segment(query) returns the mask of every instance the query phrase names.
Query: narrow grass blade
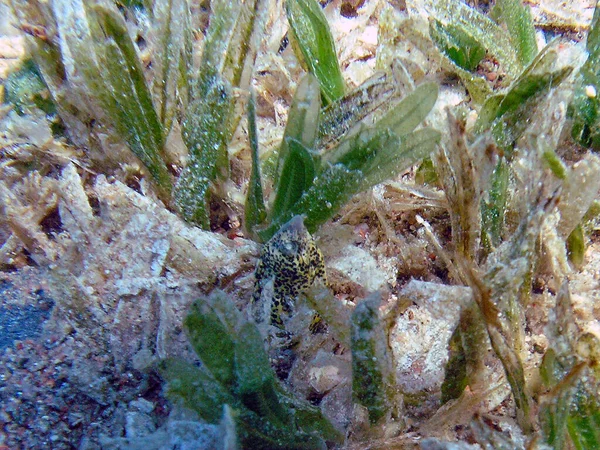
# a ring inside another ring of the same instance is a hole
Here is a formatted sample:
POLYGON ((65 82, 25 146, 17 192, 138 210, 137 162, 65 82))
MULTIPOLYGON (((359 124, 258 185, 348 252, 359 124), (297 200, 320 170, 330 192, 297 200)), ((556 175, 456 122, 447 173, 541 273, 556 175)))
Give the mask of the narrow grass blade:
POLYGON ((498 163, 492 175, 490 188, 489 188, 487 200, 484 200, 482 207, 482 239, 492 247, 499 245, 503 234, 505 213, 508 196, 508 188, 510 171, 508 165, 503 158, 498 163))
POLYGON ((200 417, 209 423, 218 424, 222 416, 224 405, 237 406, 236 400, 205 370, 197 367, 189 362, 176 359, 168 359, 159 363, 159 372, 166 381, 166 393, 169 398, 175 401, 181 400, 184 406, 193 411, 197 412, 200 417))
POLYGON ((439 21, 434 19, 430 24, 430 36, 443 53, 455 63, 459 67, 467 71, 473 71, 478 65, 481 60, 485 57, 486 49, 463 28, 452 24, 444 25, 439 21))
POLYGON ((192 39, 192 35, 189 6, 187 0, 159 0, 154 2, 152 12, 154 25, 151 40, 154 56, 152 66, 154 75, 152 89, 159 116, 165 135, 169 132, 181 97, 187 98, 188 78, 187 74, 191 73, 191 54, 188 50, 192 39), (181 67, 185 67, 185 76, 182 76, 181 67))
POLYGON ((171 177, 162 158, 164 139, 161 125, 153 105, 151 95, 145 81, 140 61, 123 19, 117 11, 100 5, 89 5, 80 1, 69 2, 65 0, 60 0, 52 4, 60 33, 63 62, 68 76, 82 77, 91 97, 98 102, 118 132, 155 179, 161 193, 165 195, 171 191, 171 177))
POLYGON ((565 165, 559 156, 552 150, 548 149, 542 153, 542 157, 545 162, 552 172, 558 179, 563 180, 567 179, 567 169, 565 165))
POLYGON ((582 267, 585 259, 585 237, 582 226, 580 223, 570 234, 567 239, 567 248, 569 260, 577 267, 580 268, 582 267))
POLYGON ((211 373, 217 382, 218 382, 225 388, 229 389, 233 384, 235 379, 234 372, 234 347, 230 332, 215 313, 210 310, 205 303, 198 301, 192 305, 190 312, 186 317, 184 321, 185 328, 189 339, 198 357, 202 360, 203 364, 211 373))
POLYGON ((111 9, 97 6, 93 8, 97 16, 99 25, 106 37, 115 43, 114 47, 111 43, 107 48, 108 62, 117 62, 129 70, 114 73, 114 77, 118 77, 120 73, 128 73, 134 90, 132 100, 137 99, 143 116, 136 119, 141 122, 147 124, 140 134, 145 133, 147 141, 151 139, 161 151, 164 144, 164 137, 162 131, 143 72, 142 67, 133 42, 128 33, 126 24, 121 15, 111 9))
POLYGON ((600 404, 598 400, 598 392, 585 385, 590 384, 593 386, 594 382, 591 383, 587 380, 582 380, 578 391, 570 414, 567 420, 567 428, 574 445, 577 450, 583 450, 596 448, 600 448, 600 404))
POLYGON ((278 382, 275 374, 269 363, 268 356, 263 345, 263 340, 256 326, 252 323, 246 323, 240 328, 235 345, 235 361, 237 385, 236 392, 243 404, 250 410, 269 421, 271 425, 292 428, 293 417, 288 408, 280 402, 277 392, 276 386, 278 382))
POLYGON ((462 28, 466 34, 470 35, 484 47, 491 55, 495 56, 511 78, 516 78, 523 67, 519 62, 516 52, 506 32, 489 18, 459 0, 449 0, 442 2, 437 2, 433 0, 428 0, 426 4, 432 12, 433 17, 443 24, 451 24, 456 27, 462 28))
POLYGON ((469 383, 467 376, 466 357, 462 343, 460 326, 456 326, 448 344, 449 353, 447 362, 445 366, 444 380, 441 386, 441 403, 443 404, 451 400, 459 398, 463 392, 465 388, 469 383))
MULTIPOLYGON (((261 34, 265 31, 260 27, 261 9, 269 4, 264 0, 250 0, 243 2, 225 2, 231 4, 238 4, 240 9, 235 25, 231 33, 226 55, 225 62, 221 75, 231 83, 235 87, 241 87, 245 88, 246 84, 242 85, 242 77, 247 64, 252 64, 258 47, 257 43, 253 36, 254 32, 261 34)), ((249 78, 246 78, 245 83, 249 82, 249 78)))
POLYGON ((564 67, 557 70, 552 69, 557 56, 552 43, 547 45, 523 72, 521 76, 510 86, 506 93, 490 97, 483 106, 482 111, 475 125, 476 132, 481 133, 487 130, 491 129, 497 144, 505 150, 509 159, 512 155, 512 147, 528 126, 528 118, 537 105, 540 96, 546 94, 549 90, 562 82, 572 71, 572 67, 564 67))
POLYGON ((244 2, 234 2, 226 0, 216 0, 211 3, 211 13, 209 26, 206 34, 200 69, 198 86, 193 93, 193 99, 201 99, 210 87, 216 77, 226 80, 234 87, 239 85, 244 67, 246 57, 249 51, 250 39, 255 23, 256 13, 260 0, 252 0, 244 2))
POLYGON ((28 107, 36 106, 48 114, 55 112, 56 108, 52 100, 48 99, 46 86, 34 62, 30 59, 23 62, 17 70, 9 74, 4 83, 4 96, 3 103, 12 104, 18 114, 22 115, 28 107))
POLYGON ((254 92, 252 91, 249 99, 248 108, 248 130, 252 163, 252 167, 249 181, 245 207, 245 227, 248 232, 252 233, 255 227, 263 222, 266 218, 266 211, 262 186, 257 131, 256 123, 255 100, 254 92))
POLYGON ((589 53, 588 58, 580 70, 572 102, 569 106, 569 115, 573 118, 572 137, 581 144, 596 151, 600 150, 600 102, 598 96, 600 89, 600 8, 597 4, 595 10, 587 40, 586 47, 589 53))
POLYGON ((462 254, 468 261, 476 261, 480 243, 481 229, 481 200, 480 173, 485 169, 477 164, 476 150, 468 144, 464 121, 456 117, 448 110, 448 121, 451 146, 442 145, 440 150, 435 157, 435 168, 438 175, 439 182, 442 187, 448 202, 452 229, 452 240, 456 252, 462 254))
POLYGON ((278 151, 275 175, 275 185, 279 182, 284 163, 289 155, 288 142, 291 138, 302 144, 305 148, 310 149, 314 148, 316 138, 319 127, 319 116, 321 105, 321 97, 319 83, 317 79, 311 74, 307 74, 302 80, 298 86, 288 115, 288 121, 284 132, 284 136, 278 151))

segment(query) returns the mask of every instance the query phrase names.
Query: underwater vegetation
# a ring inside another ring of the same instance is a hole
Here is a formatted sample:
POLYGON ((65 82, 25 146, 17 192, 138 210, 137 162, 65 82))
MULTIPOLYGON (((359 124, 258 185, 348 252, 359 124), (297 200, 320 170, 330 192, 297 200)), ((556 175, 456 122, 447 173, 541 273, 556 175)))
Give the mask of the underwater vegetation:
POLYGON ((313 286, 296 299, 318 313, 338 346, 350 354, 352 407, 346 411, 350 424, 345 430, 275 374, 260 328, 237 308, 238 300, 218 289, 194 302, 182 323, 198 361, 169 358, 155 365, 164 380, 166 396, 196 413, 203 422, 222 425, 227 448, 408 448, 456 448, 435 432, 459 416, 468 418, 469 439, 483 448, 600 449, 600 341, 576 317, 569 276, 584 265, 589 236, 597 229, 600 178, 599 137, 600 7, 595 9, 583 57, 563 60, 560 38, 540 46, 529 6, 518 0, 498 0, 487 14, 458 0, 422 2, 428 20, 386 7, 380 16, 379 71, 352 89, 346 83, 334 39, 321 5, 315 0, 286 0, 287 41, 304 73, 290 96, 285 127, 276 144, 262 149, 258 119, 262 90, 256 86, 256 62, 273 1, 262 0, 201 2, 202 7, 183 0, 126 2, 59 0, 53 2, 10 0, 15 15, 28 33, 30 57, 4 84, 4 101, 21 117, 33 109, 43 111, 54 135, 84 149, 91 168, 126 179, 135 173, 146 181, 138 190, 157 199, 192 226, 215 231, 221 214, 241 216, 246 237, 263 244, 298 215, 309 233, 316 233, 350 206, 357 196, 410 170, 411 190, 437 199, 441 214, 422 208, 414 215, 420 231, 443 267, 444 283, 469 290, 459 299, 460 315, 448 344, 448 358, 434 415, 413 427, 405 411, 420 400, 417 394, 404 392, 396 377, 392 329, 401 312, 402 289, 386 304, 382 293, 370 293, 353 304, 342 305, 328 286, 313 286), (530 357, 527 323, 535 290, 545 290, 552 301, 539 359, 530 357), (476 409, 503 385, 515 427, 508 433, 476 409), (400 35, 425 56, 429 69, 394 53, 400 35), (450 83, 462 86, 465 100, 437 108, 450 83), (131 33, 132 24, 150 29, 147 51, 131 33), (450 225, 447 237, 439 234, 434 224, 442 219, 450 225), (490 383, 493 365, 500 367, 501 382, 490 383), (413 432, 432 438, 418 444, 408 435, 413 432), (244 157, 234 151, 243 141, 244 157))

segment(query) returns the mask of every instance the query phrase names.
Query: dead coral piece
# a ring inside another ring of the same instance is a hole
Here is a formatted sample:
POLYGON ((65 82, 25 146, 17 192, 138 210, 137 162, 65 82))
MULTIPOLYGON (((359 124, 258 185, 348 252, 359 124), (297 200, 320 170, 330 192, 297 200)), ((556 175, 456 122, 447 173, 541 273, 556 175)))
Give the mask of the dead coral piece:
POLYGON ((0 250, 0 261, 4 264, 12 264, 14 258, 22 248, 26 249, 33 258, 39 257, 52 262, 57 258, 58 250, 56 243, 50 240, 41 227, 40 223, 57 204, 56 185, 55 180, 40 176, 37 172, 31 174, 20 183, 10 188, 4 181, 0 180, 0 216, 2 220, 12 233, 3 244, 0 250))
POLYGON ((199 292, 196 283, 211 284, 220 280, 227 282, 232 275, 252 269, 257 249, 255 244, 242 240, 230 241, 216 234, 189 227, 155 200, 137 193, 120 182, 109 183, 104 176, 99 176, 89 193, 97 199, 98 207, 93 209, 75 165, 69 164, 63 170, 59 184, 61 194, 59 209, 63 230, 59 237, 61 249, 56 268, 53 272, 53 284, 64 319, 85 335, 98 337, 95 345, 101 344, 110 348, 116 360, 128 365, 138 352, 148 348, 158 357, 165 357, 183 346, 182 338, 175 333, 187 306, 199 292))

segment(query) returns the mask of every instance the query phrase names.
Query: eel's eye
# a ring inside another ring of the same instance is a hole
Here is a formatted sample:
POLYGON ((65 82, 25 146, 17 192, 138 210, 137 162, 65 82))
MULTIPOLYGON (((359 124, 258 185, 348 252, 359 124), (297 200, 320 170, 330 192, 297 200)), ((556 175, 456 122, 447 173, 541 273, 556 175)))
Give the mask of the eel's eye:
POLYGON ((296 242, 290 241, 286 241, 288 242, 283 243, 281 247, 281 253, 288 256, 292 256, 298 253, 298 246, 296 242))

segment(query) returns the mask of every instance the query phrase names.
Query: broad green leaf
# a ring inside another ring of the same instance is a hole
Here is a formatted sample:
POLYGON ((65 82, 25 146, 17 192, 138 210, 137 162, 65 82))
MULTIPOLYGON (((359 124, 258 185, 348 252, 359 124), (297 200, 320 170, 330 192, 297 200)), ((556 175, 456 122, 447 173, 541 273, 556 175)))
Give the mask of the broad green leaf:
POLYGON ((338 61, 333 38, 329 29, 328 23, 320 6, 316 0, 286 0, 285 4, 291 35, 292 43, 299 51, 298 57, 307 66, 309 71, 314 74, 320 83, 324 102, 328 104, 342 97, 345 90, 344 83, 338 61))
POLYGON ((432 11, 435 19, 439 20, 442 24, 447 25, 452 24, 454 27, 461 28, 465 34, 469 35, 498 60, 504 69, 511 78, 515 78, 521 71, 522 67, 517 58, 516 52, 512 44, 505 31, 489 18, 459 0, 449 0, 442 2, 437 2, 434 0, 428 0, 426 3, 432 11))
POLYGON ((341 444, 345 436, 334 428, 318 409, 287 391, 279 381, 270 365, 261 334, 254 323, 244 321, 241 315, 227 295, 220 291, 216 291, 208 297, 195 302, 184 322, 191 342, 202 362, 202 366, 198 367, 191 363, 175 359, 163 360, 157 368, 166 381, 166 392, 169 398, 182 401, 184 406, 197 412, 202 419, 210 423, 219 423, 224 414, 235 422, 235 433, 243 448, 272 449, 327 449, 325 441, 341 444))
POLYGON ((518 58, 521 64, 525 66, 529 64, 537 54, 538 50, 533 21, 530 8, 522 3, 521 0, 497 0, 495 7, 499 13, 499 19, 506 24, 513 47, 516 49, 518 58))
POLYGON ((255 413, 244 408, 240 411, 236 421, 236 429, 240 437, 240 441, 243 449, 286 450, 326 450, 327 446, 321 437, 311 434, 304 433, 293 424, 288 427, 273 423, 255 413))
POLYGON ((486 51, 484 47, 466 31, 463 27, 459 27, 452 24, 444 25, 439 21, 434 19, 430 24, 430 34, 433 40, 443 53, 455 63, 459 67, 467 71, 472 71, 477 68, 480 61, 485 57, 486 51))
POLYGON ((275 380, 275 374, 270 366, 268 356, 264 348, 263 340, 256 326, 252 323, 248 322, 242 326, 236 339, 235 348, 235 363, 237 384, 236 391, 243 397, 247 395, 261 391, 265 392, 269 390, 274 392, 273 387, 275 380))
MULTIPOLYGON (((319 407, 314 406, 303 398, 296 395, 285 385, 281 383, 277 383, 276 388, 280 403, 286 408, 292 410, 296 427, 303 432, 309 434, 319 436, 327 442, 340 444, 344 442, 345 438, 345 433, 340 431, 326 418, 319 407)), ((345 324, 348 327, 349 322, 345 324)))
POLYGON ((266 218, 266 211, 261 180, 261 175, 256 121, 255 102, 255 96, 253 91, 249 97, 248 110, 248 130, 252 162, 252 167, 249 181, 245 207, 245 227, 248 232, 252 233, 255 227, 263 222, 266 218))
POLYGON ((366 164, 361 169, 364 175, 363 186, 370 187, 396 177, 397 175, 422 159, 430 155, 435 149, 436 144, 440 142, 441 135, 438 131, 430 128, 426 128, 400 137, 395 142, 391 141, 384 147, 366 164))
POLYGON ((379 151, 387 146, 397 145, 399 139, 396 135, 385 128, 381 129, 373 127, 365 127, 355 134, 343 140, 339 145, 323 155, 323 165, 332 164, 342 164, 347 168, 351 170, 360 169, 373 159, 377 153, 379 151))
POLYGON ((438 96, 438 85, 431 82, 429 83, 423 83, 407 96, 375 124, 377 128, 382 129, 387 128, 398 136, 410 133, 424 120, 434 106, 438 96))
POLYGON ((278 152, 275 176, 275 185, 279 182, 284 163, 288 156, 288 140, 293 139, 300 143, 305 147, 310 149, 314 147, 319 125, 319 114, 321 106, 321 102, 320 89, 318 81, 312 74, 308 74, 302 80, 298 86, 288 115, 288 121, 284 132, 284 136, 278 152))
POLYGON ((236 392, 245 406, 273 424, 288 428, 294 419, 289 410, 280 403, 277 393, 276 386, 278 382, 275 374, 269 363, 268 356, 263 345, 263 340, 258 330, 254 324, 248 322, 242 326, 237 337, 235 345, 235 361, 237 385, 236 392))
POLYGON ((353 396, 356 401, 367 408, 370 423, 375 424, 389 414, 393 406, 394 400, 393 391, 396 387, 391 362, 391 358, 383 322, 379 316, 379 307, 381 303, 380 294, 375 294, 358 303, 351 316, 352 383, 353 396))
POLYGON ((228 83, 222 80, 211 85, 205 97, 190 103, 182 127, 182 137, 190 152, 187 164, 177 182, 174 192, 174 200, 182 215, 186 220, 197 224, 208 230, 210 224, 208 211, 207 200, 211 183, 220 175, 228 173, 228 167, 227 147, 231 137, 228 128, 233 113, 234 103, 228 83))
POLYGON ((313 233, 320 226, 336 214, 343 205, 347 203, 350 198, 359 191, 362 175, 361 171, 351 170, 340 164, 336 164, 323 172, 315 179, 313 185, 306 191, 302 197, 294 207, 294 214, 306 215, 305 225, 309 232, 313 233))
POLYGON ((294 404, 295 418, 297 426, 302 430, 308 433, 322 437, 326 441, 342 444, 344 441, 345 435, 334 427, 330 421, 324 416, 320 409, 313 406, 304 401, 296 401, 294 404))
POLYGON ((575 403, 567 420, 567 428, 574 445, 577 450, 583 450, 600 448, 600 405, 598 401, 598 393, 589 391, 580 387, 580 389, 576 396, 575 403))
POLYGON ((302 214, 306 215, 305 224, 309 232, 313 232, 321 225, 336 214, 343 205, 354 195, 363 190, 393 177, 432 152, 440 138, 439 132, 431 129, 425 129, 410 134, 401 138, 397 137, 392 133, 375 134, 374 141, 367 141, 363 149, 357 150, 356 155, 361 154, 362 160, 350 161, 354 166, 364 169, 350 169, 343 164, 330 162, 330 167, 317 176, 310 187, 287 213, 271 223, 270 227, 261 232, 261 237, 266 240, 275 233, 277 229, 295 215, 302 214), (369 147, 369 144, 385 142, 385 147, 369 147))
POLYGON ((182 400, 185 407, 197 412, 202 419, 214 424, 218 424, 223 414, 223 406, 227 404, 233 407, 238 406, 238 402, 232 397, 230 393, 205 370, 185 361, 177 359, 166 359, 159 364, 159 372, 166 381, 166 395, 173 400, 182 400))
POLYGON ((284 217, 290 218, 297 214, 292 214, 293 209, 298 201, 302 196, 312 185, 315 174, 314 162, 311 153, 299 142, 294 139, 287 139, 288 154, 283 164, 281 174, 278 185, 276 189, 276 195, 270 213, 270 218, 271 222, 279 222, 284 223, 288 220, 280 220, 284 217))
POLYGON ((184 323, 188 337, 196 353, 201 360, 203 364, 212 374, 216 381, 220 383, 223 387, 228 388, 232 385, 235 379, 234 370, 234 345, 230 330, 222 323, 218 316, 205 305, 198 301, 192 305, 190 313, 186 316, 184 323))
MULTIPOLYGON (((423 83, 394 107, 372 127, 363 129, 341 141, 338 146, 329 150, 322 155, 323 162, 332 164, 341 163, 351 170, 360 169, 370 160, 380 153, 380 149, 390 152, 395 150, 398 145, 398 137, 410 133, 422 122, 432 109, 437 99, 438 91, 437 83, 423 83)), ((413 160, 405 168, 417 161, 413 160)), ((402 152, 398 150, 397 156, 402 152)))
POLYGON ((389 74, 377 74, 366 81, 355 89, 329 105, 321 111, 319 124, 318 141, 315 147, 319 152, 326 152, 337 144, 345 135, 370 114, 379 109, 395 94, 395 86, 390 80, 389 74))
POLYGON ((571 72, 572 68, 564 68, 554 72, 548 72, 541 74, 537 74, 533 73, 524 78, 518 80, 510 89, 500 104, 496 114, 497 118, 509 112, 513 112, 527 100, 534 96, 560 84, 571 72))
POLYGON ((344 204, 355 194, 360 191, 363 174, 358 170, 351 171, 341 164, 336 164, 325 170, 315 178, 312 185, 302 196, 292 209, 272 222, 263 230, 259 231, 259 235, 264 242, 270 239, 281 227, 295 216, 304 214, 306 217, 304 221, 306 227, 311 234, 316 231, 318 227, 335 215, 344 204))
POLYGON ((312 232, 320 225, 330 218, 355 194, 385 180, 393 177, 432 152, 440 137, 437 131, 428 129, 410 133, 422 121, 432 108, 437 98, 437 86, 432 83, 427 83, 420 86, 396 106, 371 128, 366 128, 347 138, 338 145, 322 155, 322 171, 313 179, 306 176, 304 167, 310 159, 309 150, 295 144, 300 151, 295 163, 289 163, 289 169, 283 168, 275 202, 271 212, 270 224, 259 233, 262 239, 269 239, 279 227, 298 214, 306 214, 306 228, 312 232), (399 137, 398 132, 407 135, 399 137))

